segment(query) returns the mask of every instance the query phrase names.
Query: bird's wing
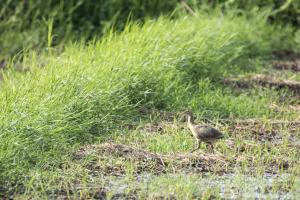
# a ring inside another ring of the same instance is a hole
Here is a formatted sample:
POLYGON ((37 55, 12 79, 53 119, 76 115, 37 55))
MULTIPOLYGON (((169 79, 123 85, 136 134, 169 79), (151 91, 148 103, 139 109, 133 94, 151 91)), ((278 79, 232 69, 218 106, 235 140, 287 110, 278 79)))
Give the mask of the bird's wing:
POLYGON ((196 128, 197 132, 201 132, 201 136, 205 138, 212 138, 217 139, 222 138, 224 137, 222 133, 218 130, 210 126, 206 125, 198 125, 194 128, 196 128))

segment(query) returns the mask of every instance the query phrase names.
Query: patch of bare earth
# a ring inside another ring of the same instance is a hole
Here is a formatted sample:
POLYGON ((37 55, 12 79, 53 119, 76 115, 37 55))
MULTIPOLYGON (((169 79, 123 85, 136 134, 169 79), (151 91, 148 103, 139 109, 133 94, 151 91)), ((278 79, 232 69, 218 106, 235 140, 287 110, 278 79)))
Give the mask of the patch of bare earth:
POLYGON ((98 172, 111 175, 120 175, 125 173, 124 162, 129 161, 133 161, 137 167, 135 168, 137 174, 144 172, 150 172, 154 174, 158 174, 163 173, 170 171, 176 171, 181 169, 185 169, 192 168, 199 172, 216 171, 222 172, 227 168, 229 163, 224 156, 219 154, 197 153, 190 153, 164 154, 152 153, 152 152, 122 144, 106 143, 95 145, 90 145, 82 147, 75 155, 75 159, 81 160, 88 156, 94 156, 95 159, 90 161, 86 166, 89 170, 93 171, 93 173, 98 172), (112 164, 105 162, 100 162, 107 160, 107 158, 119 159, 119 164, 112 164))
POLYGON ((279 137, 283 131, 285 132, 292 133, 296 133, 300 131, 300 121, 289 121, 275 120, 264 122, 260 120, 256 119, 250 119, 248 120, 238 120, 229 126, 229 132, 236 134, 240 133, 247 132, 247 134, 252 133, 251 136, 257 136, 256 138, 259 140, 276 140, 276 137, 279 137))
POLYGON ((277 51, 273 53, 274 59, 274 60, 272 63, 273 68, 274 68, 277 70, 290 70, 295 72, 299 72, 300 70, 300 53, 288 50, 284 50, 286 51, 277 51))
POLYGON ((279 61, 273 61, 272 64, 273 68, 277 70, 290 70, 296 72, 300 72, 300 58, 299 60, 293 61, 283 61, 277 60, 279 61))
MULTIPOLYGON (((196 172, 210 172, 225 173, 232 172, 236 166, 241 166, 246 160, 251 170, 251 166, 255 167, 256 159, 243 154, 244 149, 255 148, 255 144, 249 144, 245 143, 245 145, 236 149, 236 156, 227 156, 216 152, 213 154, 200 152, 194 153, 185 153, 163 154, 154 153, 141 149, 122 144, 106 143, 102 144, 83 146, 79 151, 74 154, 74 159, 81 163, 85 163, 84 166, 89 170, 91 174, 99 174, 119 176, 126 174, 126 167, 124 163, 129 162, 134 163, 134 174, 140 174, 145 172, 149 172, 153 174, 158 174, 186 170, 196 172), (88 162, 83 161, 87 158, 89 158, 88 162), (115 161, 111 162, 113 158, 115 161)), ((292 161, 284 157, 281 158, 275 157, 273 158, 268 158, 264 164, 267 172, 275 172, 279 169, 284 169, 286 170, 295 165, 295 161, 292 161)))
POLYGON ((275 77, 263 75, 258 75, 248 77, 241 79, 242 78, 237 79, 229 78, 223 80, 222 82, 227 85, 231 86, 235 88, 249 88, 258 85, 266 87, 271 87, 279 90, 282 89, 287 89, 294 92, 295 94, 300 95, 300 82, 296 81, 286 80, 279 80, 275 77))
POLYGON ((300 121, 289 121, 275 120, 271 120, 263 122, 262 120, 256 119, 251 119, 247 120, 237 120, 229 126, 229 127, 228 131, 230 135, 236 134, 243 135, 248 135, 249 138, 257 140, 262 142, 266 141, 279 142, 283 139, 284 133, 286 133, 292 135, 289 139, 291 143, 289 144, 292 146, 299 146, 299 143, 297 143, 296 138, 300 136, 299 134, 300 132, 300 121))

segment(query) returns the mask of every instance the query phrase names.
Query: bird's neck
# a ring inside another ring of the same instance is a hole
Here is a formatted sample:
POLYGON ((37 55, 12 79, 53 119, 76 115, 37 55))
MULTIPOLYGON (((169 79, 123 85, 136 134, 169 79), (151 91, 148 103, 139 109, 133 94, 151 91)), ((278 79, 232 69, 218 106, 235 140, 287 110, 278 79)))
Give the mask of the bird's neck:
POLYGON ((194 121, 192 116, 188 116, 188 121, 187 119, 188 126, 193 126, 194 125, 194 121))

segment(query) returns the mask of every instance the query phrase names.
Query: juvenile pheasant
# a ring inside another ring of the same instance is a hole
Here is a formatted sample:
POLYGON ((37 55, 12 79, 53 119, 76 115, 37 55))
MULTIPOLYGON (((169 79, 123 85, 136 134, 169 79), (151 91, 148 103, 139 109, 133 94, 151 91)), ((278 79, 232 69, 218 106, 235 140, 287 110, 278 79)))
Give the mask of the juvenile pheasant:
POLYGON ((187 123, 188 127, 192 133, 197 142, 197 147, 191 152, 193 152, 199 149, 201 144, 201 142, 203 142, 207 143, 211 148, 213 152, 214 150, 213 142, 224 137, 222 133, 216 129, 208 125, 204 124, 195 124, 192 112, 188 111, 184 112, 187 116, 187 123))

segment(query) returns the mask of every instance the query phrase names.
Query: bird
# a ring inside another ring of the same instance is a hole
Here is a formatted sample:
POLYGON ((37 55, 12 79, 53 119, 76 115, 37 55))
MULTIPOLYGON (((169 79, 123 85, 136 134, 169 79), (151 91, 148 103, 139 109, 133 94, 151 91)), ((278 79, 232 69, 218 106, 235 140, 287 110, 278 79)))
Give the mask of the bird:
POLYGON ((207 143, 211 148, 214 153, 214 149, 213 142, 215 142, 217 140, 224 138, 224 135, 218 130, 206 124, 195 124, 194 121, 193 113, 189 111, 185 111, 184 113, 186 114, 187 118, 187 125, 197 142, 197 146, 193 151, 192 149, 191 153, 199 149, 200 149, 201 143, 202 142, 207 143))

